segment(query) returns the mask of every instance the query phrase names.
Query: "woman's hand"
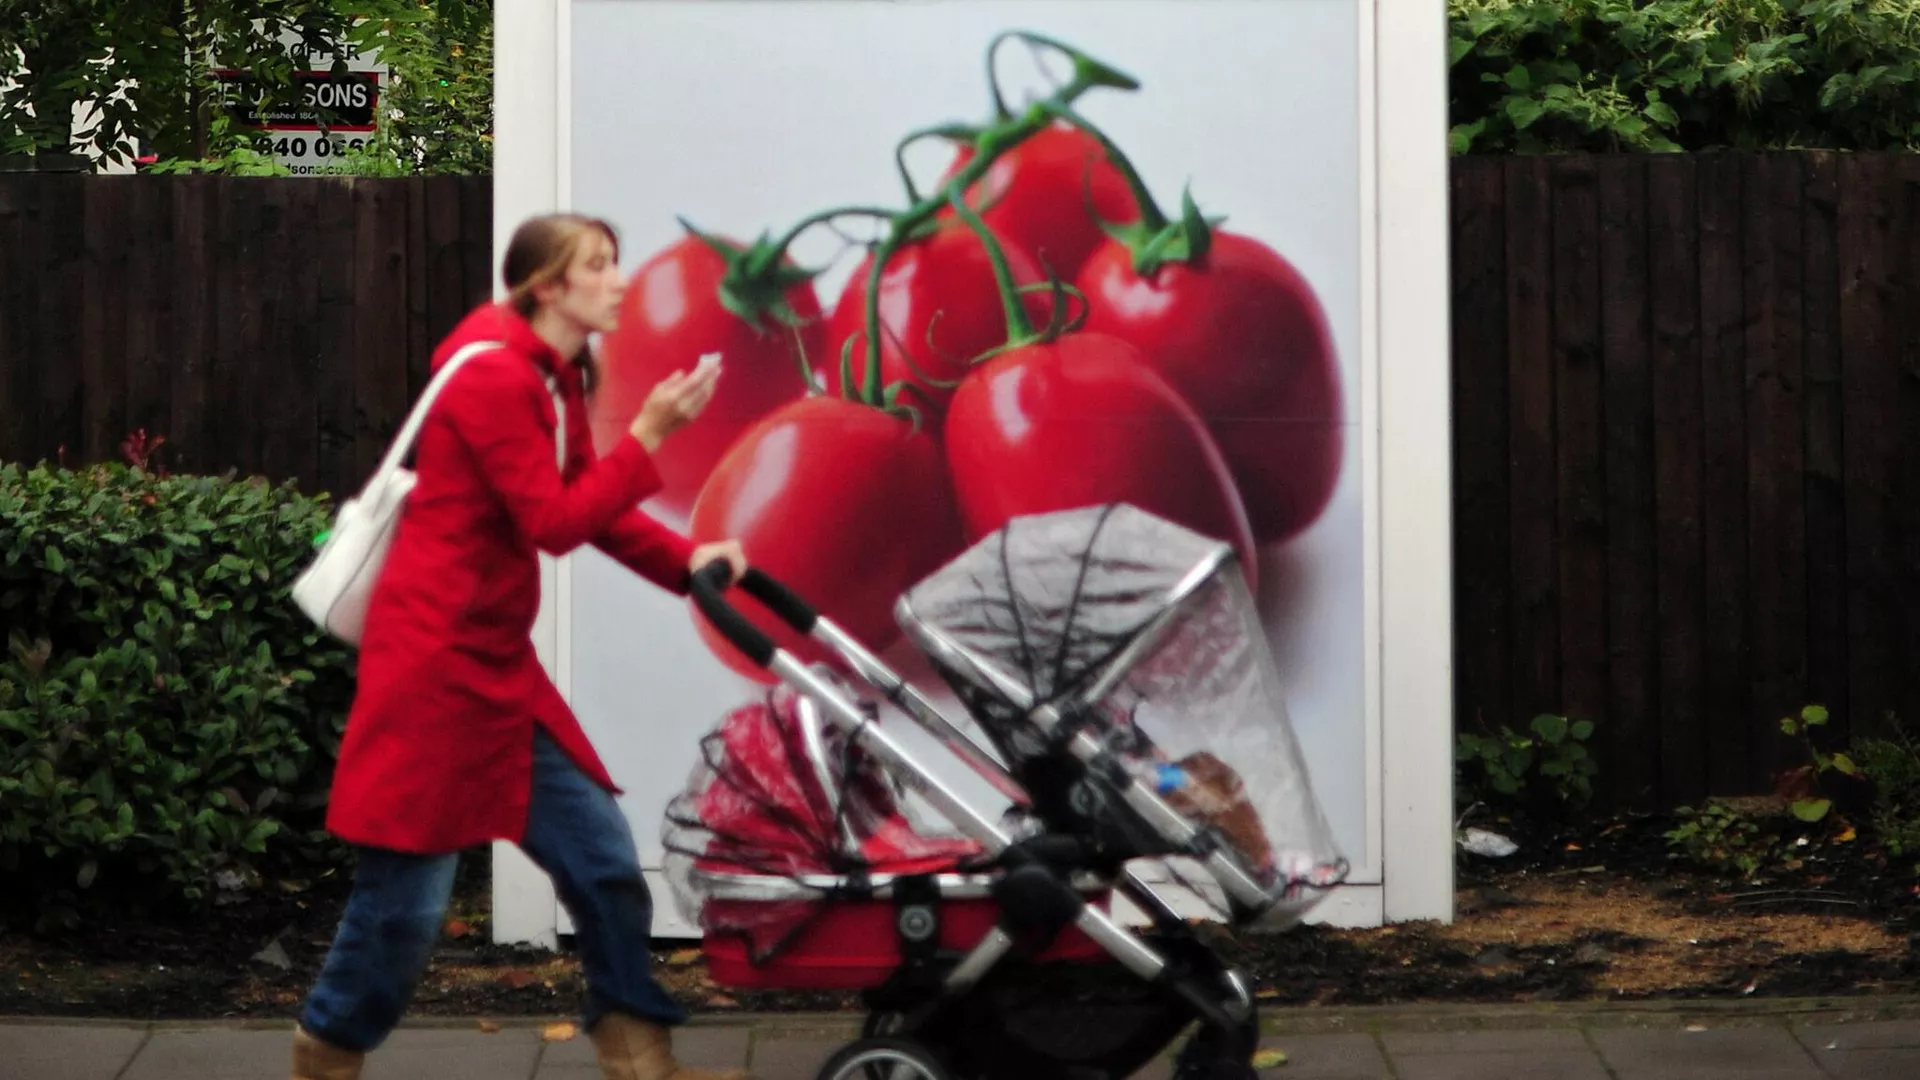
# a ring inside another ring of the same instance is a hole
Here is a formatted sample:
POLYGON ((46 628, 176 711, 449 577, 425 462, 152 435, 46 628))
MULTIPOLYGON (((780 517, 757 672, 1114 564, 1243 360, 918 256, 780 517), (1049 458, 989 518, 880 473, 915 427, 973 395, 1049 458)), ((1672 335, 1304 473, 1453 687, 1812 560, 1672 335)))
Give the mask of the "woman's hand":
POLYGON ((724 559, 731 565, 733 582, 738 582, 746 573, 749 567, 742 545, 738 540, 723 540, 700 545, 694 549, 689 562, 690 571, 695 573, 716 560, 724 559))
POLYGON ((676 372, 655 385, 628 430, 650 453, 654 452, 665 438, 699 415, 712 398, 719 372, 717 368, 710 368, 703 372, 676 372))

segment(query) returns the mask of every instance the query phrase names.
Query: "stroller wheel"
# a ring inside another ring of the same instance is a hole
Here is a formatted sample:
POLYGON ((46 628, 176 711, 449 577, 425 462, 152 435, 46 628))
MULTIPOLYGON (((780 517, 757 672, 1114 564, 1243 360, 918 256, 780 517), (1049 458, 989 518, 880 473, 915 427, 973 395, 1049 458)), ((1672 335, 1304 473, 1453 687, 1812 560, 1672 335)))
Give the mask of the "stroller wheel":
POLYGON ((817 1080, 951 1080, 951 1075, 926 1047, 909 1039, 882 1037, 861 1039, 842 1048, 831 1057, 817 1075, 817 1080))

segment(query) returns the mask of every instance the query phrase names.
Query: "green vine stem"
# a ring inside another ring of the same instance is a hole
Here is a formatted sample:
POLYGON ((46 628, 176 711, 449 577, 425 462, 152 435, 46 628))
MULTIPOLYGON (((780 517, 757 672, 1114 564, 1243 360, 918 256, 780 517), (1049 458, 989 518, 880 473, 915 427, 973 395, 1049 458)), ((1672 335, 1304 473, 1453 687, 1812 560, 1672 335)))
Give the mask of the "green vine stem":
POLYGON ((1031 338, 1036 332, 1021 300, 1019 285, 1014 279, 1003 248, 996 237, 974 210, 967 205, 963 191, 950 192, 950 202, 960 220, 976 233, 985 250, 999 291, 1010 338, 1031 338))
POLYGON ((970 143, 982 133, 980 128, 963 124, 950 123, 923 128, 909 133, 896 144, 895 153, 896 167, 910 204, 918 203, 922 199, 905 160, 905 152, 911 145, 924 139, 937 137, 956 142, 970 143))
POLYGON ((676 219, 687 233, 720 256, 726 265, 718 290, 722 306, 758 330, 765 330, 765 315, 786 328, 797 329, 802 321, 786 299, 787 290, 814 279, 820 271, 785 265, 787 249, 805 230, 843 216, 865 216, 890 221, 893 212, 877 207, 845 207, 804 218, 775 242, 765 233, 745 247, 699 229, 682 216, 676 219))
MULTIPOLYGON (((888 264, 904 245, 924 235, 943 207, 951 206, 986 242, 1008 316, 1011 338, 1030 340, 1037 336, 998 244, 965 200, 965 194, 984 177, 995 161, 1052 124, 1062 108, 1071 113, 1071 104, 1090 90, 1102 87, 1130 91, 1140 87, 1135 78, 1064 43, 1031 32, 1014 30, 997 34, 987 49, 990 85, 994 52, 1009 38, 1057 50, 1073 62, 1073 76, 1052 94, 1017 115, 1010 113, 996 84, 993 88, 996 120, 982 129, 958 123, 938 125, 910 133, 895 148, 895 161, 911 205, 896 212, 861 206, 834 208, 803 219, 776 242, 763 237, 744 253, 730 253, 729 273, 721 288, 723 304, 781 312, 785 305, 767 297, 765 292, 799 274, 798 280, 810 280, 814 272, 782 267, 786 247, 805 229, 847 214, 882 218, 889 224, 885 236, 872 247, 866 281, 863 379, 855 382, 851 338, 839 357, 843 397, 887 411, 915 412, 899 400, 903 390, 925 398, 912 382, 882 387, 882 329, 879 310, 882 277, 888 264), (972 141, 974 155, 931 193, 921 195, 903 160, 907 146, 921 139, 935 136, 972 141)), ((1056 317, 1046 332, 1058 330, 1056 317)), ((903 357, 913 366, 902 343, 903 357)))
MULTIPOLYGON (((953 205, 961 213, 965 202, 964 193, 983 177, 997 159, 1044 129, 1053 119, 1052 105, 1067 106, 1096 86, 1133 91, 1140 85, 1134 78, 1072 47, 1023 31, 1009 31, 997 36, 989 47, 989 54, 1007 37, 1018 37, 1059 49, 1074 61, 1074 77, 1046 100, 1034 104, 1025 113, 1000 119, 977 135, 974 157, 943 184, 938 192, 921 199, 895 217, 888 235, 873 253, 868 275, 865 318, 867 349, 865 376, 860 392, 864 401, 875 405, 882 376, 878 310, 881 281, 888 261, 921 225, 932 219, 942 206, 953 205)), ((1023 305, 1012 303, 1009 318, 1016 309, 1022 324, 1031 334, 1031 322, 1026 319, 1023 305)))
POLYGON ((1139 221, 1122 226, 1100 220, 1101 229, 1129 247, 1135 273, 1144 278, 1152 278, 1165 263, 1194 263, 1204 258, 1211 246, 1212 230, 1225 221, 1225 217, 1206 218, 1192 199, 1190 189, 1182 192, 1182 217, 1171 222, 1152 197, 1138 171, 1123 151, 1103 132, 1065 102, 1050 99, 1038 104, 1053 116, 1067 122, 1096 140, 1127 185, 1139 213, 1139 221))

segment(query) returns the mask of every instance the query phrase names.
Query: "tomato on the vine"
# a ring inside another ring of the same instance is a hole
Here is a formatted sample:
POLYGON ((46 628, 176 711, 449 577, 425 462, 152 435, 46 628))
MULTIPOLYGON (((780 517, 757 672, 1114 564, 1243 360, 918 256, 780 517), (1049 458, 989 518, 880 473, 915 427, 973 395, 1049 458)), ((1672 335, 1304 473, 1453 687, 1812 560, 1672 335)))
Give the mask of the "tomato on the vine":
MULTIPOLYGON (((1055 275, 1071 282, 1092 252, 1107 239, 1100 222, 1123 224, 1137 220, 1139 214, 1123 174, 1110 162, 1099 140, 1063 122, 1056 122, 996 158, 967 195, 984 222, 1001 240, 1030 254, 1055 275)), ((964 144, 941 180, 944 184, 974 159, 975 149, 964 144)))
POLYGON ((1233 473, 1257 541, 1267 543, 1288 539, 1310 525, 1326 507, 1340 472, 1345 444, 1338 362, 1325 313, 1311 286, 1293 265, 1261 241, 1223 230, 1213 230, 1200 253, 1188 261, 1169 261, 1145 274, 1138 272, 1129 245, 1113 240, 1094 253, 1078 278, 1090 309, 1085 330, 1117 336, 1134 345, 1204 419, 1233 473))
MULTIPOLYGON (((1008 339, 1005 311, 988 255, 979 237, 955 221, 900 246, 889 258, 880 280, 879 318, 882 329, 880 387, 911 382, 926 397, 902 399, 909 404, 925 407, 937 419, 952 389, 935 384, 957 382, 967 371, 969 362, 1008 339)), ((841 357, 850 342, 854 387, 867 391, 868 342, 866 312, 872 254, 861 261, 838 299, 828 323, 827 352, 818 367, 829 396, 842 396, 841 357)), ((1031 258, 1015 245, 1002 245, 1017 284, 1039 284, 1045 279, 1031 258)), ((1027 293, 1022 306, 1040 320, 1052 306, 1044 292, 1027 293)))
POLYGON ((1019 346, 982 364, 956 390, 947 413, 945 444, 962 521, 970 541, 993 532, 1018 516, 1122 501, 1234 546, 1249 582, 1255 578, 1254 549, 1247 518, 1227 466, 1203 423, 1175 390, 1125 341, 1106 335, 1078 331, 1052 340, 1019 346))
MULTIPOLYGON (((900 635, 892 610, 899 594, 960 551, 960 534, 946 468, 937 440, 901 418, 865 404, 816 395, 780 407, 747 431, 716 466, 693 511, 689 534, 696 543, 739 538, 750 562, 787 585, 877 653, 900 635)), ((778 644, 809 662, 826 658, 823 649, 796 634, 750 598, 736 590, 728 599, 778 644)), ((746 659, 694 609, 692 613, 704 641, 733 670, 765 682, 773 678, 746 659)))
POLYGON ((590 411, 596 447, 603 454, 621 437, 653 386, 677 370, 692 371, 702 353, 721 352, 725 370, 704 413, 661 444, 652 458, 665 486, 655 497, 657 504, 677 514, 686 514, 716 463, 742 432, 776 408, 805 394, 807 366, 823 352, 825 336, 821 307, 814 288, 788 260, 769 275, 778 302, 795 325, 783 324, 770 305, 756 325, 729 308, 722 292, 732 265, 715 246, 738 247, 723 238, 689 235, 646 260, 632 276, 623 299, 617 329, 604 336, 600 352, 599 382, 590 411))

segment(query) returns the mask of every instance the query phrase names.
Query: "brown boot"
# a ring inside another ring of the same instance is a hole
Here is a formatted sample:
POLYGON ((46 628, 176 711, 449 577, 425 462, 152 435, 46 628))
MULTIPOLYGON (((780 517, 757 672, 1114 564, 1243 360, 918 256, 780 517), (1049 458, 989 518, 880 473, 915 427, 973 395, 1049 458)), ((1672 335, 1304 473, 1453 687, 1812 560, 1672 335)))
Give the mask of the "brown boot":
POLYGON ((297 1027, 294 1039, 291 1080, 356 1080, 360 1077, 365 1058, 364 1053, 340 1049, 314 1037, 302 1028, 297 1027))
POLYGON ((610 1013, 595 1024, 591 1034, 605 1080, 751 1080, 750 1074, 740 1070, 713 1071, 689 1068, 678 1065, 671 1050, 671 1033, 667 1028, 620 1013, 610 1013))

